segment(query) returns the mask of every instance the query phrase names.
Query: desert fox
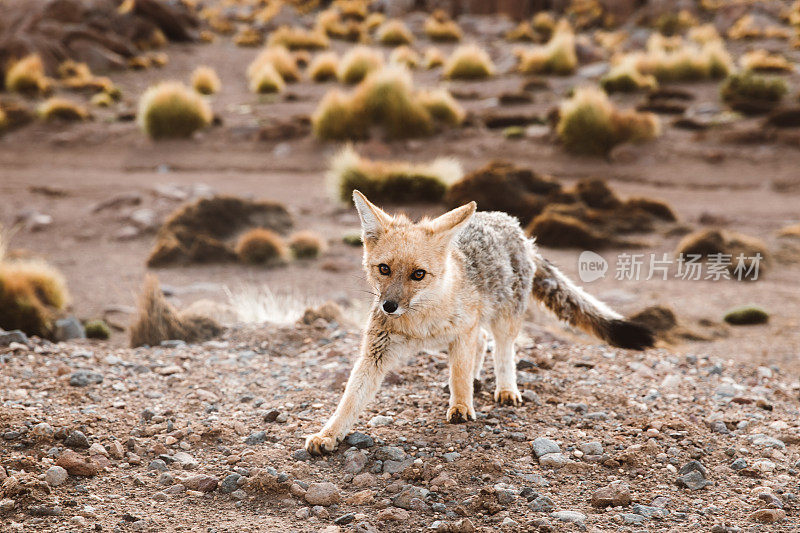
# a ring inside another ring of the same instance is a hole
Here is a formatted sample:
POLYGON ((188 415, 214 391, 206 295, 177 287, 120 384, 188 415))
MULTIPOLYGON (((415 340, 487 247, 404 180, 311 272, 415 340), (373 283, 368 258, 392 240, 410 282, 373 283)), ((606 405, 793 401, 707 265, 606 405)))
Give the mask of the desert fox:
POLYGON ((364 247, 363 266, 376 296, 361 344, 361 352, 336 410, 321 431, 307 438, 305 448, 314 455, 332 451, 347 434, 366 404, 374 397, 386 373, 406 355, 425 349, 448 348, 450 369, 449 384, 450 396, 446 419, 453 424, 475 419, 473 404, 473 381, 480 373, 486 349, 484 329, 490 330, 495 342, 494 357, 496 380, 494 400, 502 404, 518 405, 523 401, 517 386, 514 344, 532 296, 562 319, 616 346, 640 350, 653 344, 653 336, 647 328, 624 320, 621 316, 574 284, 538 253, 533 239, 526 238, 515 218, 500 212, 476 212, 476 203, 472 202, 435 218, 414 223, 403 215, 391 216, 370 202, 357 190, 353 197, 361 222, 364 247))

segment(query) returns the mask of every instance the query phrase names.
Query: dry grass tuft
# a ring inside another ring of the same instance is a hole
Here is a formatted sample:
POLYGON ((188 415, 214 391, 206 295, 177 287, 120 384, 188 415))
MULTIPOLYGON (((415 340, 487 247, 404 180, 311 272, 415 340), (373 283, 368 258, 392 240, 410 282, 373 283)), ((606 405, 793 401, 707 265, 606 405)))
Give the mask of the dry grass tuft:
POLYGON ((446 12, 439 10, 435 10, 426 20, 424 24, 424 32, 432 41, 439 42, 457 42, 461 40, 463 35, 462 31, 458 24, 449 17, 446 12))
POLYGON ((602 90, 590 87, 576 90, 573 97, 561 103, 559 120, 556 130, 558 135, 568 150, 578 153, 597 155, 605 155, 616 145, 625 142, 633 142, 649 140, 659 136, 660 126, 657 117, 651 113, 641 113, 631 110, 620 111, 611 102, 606 94, 602 90))
POLYGON ((144 132, 153 139, 170 138, 184 138, 189 137, 195 132, 209 125, 213 119, 213 113, 208 102, 200 95, 179 82, 170 81, 160 83, 146 90, 139 100, 137 121, 144 132))
POLYGON ((249 87, 252 92, 262 94, 282 92, 285 88, 285 82, 272 63, 266 63, 257 68, 250 77, 250 82, 249 87))
POLYGON ((337 71, 339 63, 339 56, 334 52, 323 52, 314 57, 308 69, 308 74, 311 79, 316 82, 322 82, 337 79, 337 71))
POLYGON ((686 35, 687 39, 694 42, 702 45, 711 42, 723 40, 722 39, 714 24, 706 24, 697 26, 690 28, 686 35))
POLYGON ((792 63, 784 56, 776 53, 772 54, 762 48, 745 53, 740 59, 740 64, 743 69, 755 72, 772 72, 776 73, 785 72, 792 72, 794 68, 792 63))
POLYGON ((335 88, 326 93, 312 116, 312 127, 314 135, 321 139, 335 140, 350 139, 359 139, 367 137, 368 120, 361 115, 353 112, 350 96, 335 88))
POLYGON ((435 119, 452 126, 457 126, 461 125, 466 117, 466 113, 462 107, 450 93, 446 88, 437 88, 433 89, 420 91, 418 97, 422 105, 431 115, 435 119))
POLYGON ((106 322, 100 319, 87 321, 84 325, 85 332, 87 338, 93 339, 106 340, 110 338, 111 334, 110 328, 106 322))
POLYGON ((42 119, 46 121, 80 121, 87 120, 90 116, 86 108, 82 105, 74 101, 60 97, 51 97, 38 106, 37 112, 42 119))
POLYGON ((544 11, 539 11, 532 19, 532 27, 535 32, 542 37, 543 40, 549 40, 557 30, 558 26, 557 22, 551 13, 544 11))
POLYGON ((289 250, 283 238, 278 234, 270 230, 262 228, 254 228, 242 234, 237 242, 235 250, 238 257, 242 262, 253 265, 270 266, 274 266, 286 263, 289 256, 289 250))
POLYGON ((371 12, 364 20, 364 25, 366 29, 370 32, 378 28, 386 21, 386 17, 383 13, 375 12, 371 12))
POLYGON ((445 57, 443 53, 437 48, 433 47, 429 47, 425 52, 422 62, 424 68, 429 70, 444 65, 445 61, 445 57))
POLYGON ((733 68, 732 60, 722 40, 710 40, 699 46, 692 42, 684 41, 680 36, 669 38, 654 33, 647 42, 647 51, 633 54, 637 69, 640 73, 652 75, 660 82, 680 81, 691 81, 722 78, 729 74, 733 68))
POLYGON ((358 20, 351 19, 345 20, 343 15, 338 9, 332 8, 319 12, 316 19, 315 26, 319 31, 332 38, 341 39, 352 42, 356 42, 365 40, 366 34, 366 29, 362 23, 358 20))
POLYGON ((221 82, 217 74, 213 68, 206 66, 198 66, 193 72, 191 76, 191 84, 195 91, 204 95, 209 95, 217 93, 221 88, 221 82))
POLYGON ((158 346, 162 342, 168 340, 182 340, 186 342, 198 342, 207 340, 220 334, 224 329, 211 318, 179 312, 167 301, 159 285, 158 279, 153 274, 148 274, 145 280, 143 291, 139 299, 137 316, 131 325, 129 331, 131 348, 145 345, 158 346))
POLYGON ((23 94, 29 96, 33 96, 41 94, 47 94, 51 89, 51 81, 45 76, 44 67, 41 57, 37 54, 33 54, 27 56, 12 64, 5 74, 5 84, 6 90, 23 94))
POLYGON ((638 71, 635 58, 631 56, 623 56, 619 61, 611 67, 609 71, 600 81, 601 86, 607 93, 618 92, 633 92, 641 90, 652 90, 658 87, 658 82, 654 76, 647 74, 643 74, 638 71))
POLYGON ((283 46, 291 50, 296 50, 301 49, 312 50, 328 48, 330 42, 327 36, 319 29, 307 30, 300 27, 281 26, 270 34, 267 42, 268 47, 279 46, 283 46))
POLYGON ((552 37, 545 45, 532 48, 519 50, 518 54, 519 62, 517 69, 524 74, 545 74, 568 75, 574 72, 578 65, 578 61, 575 46, 575 36, 572 29, 566 21, 562 21, 555 30, 552 37))
POLYGON ((384 66, 384 60, 383 55, 380 51, 364 46, 355 46, 346 52, 340 61, 337 74, 340 82, 348 84, 353 84, 361 82, 369 73, 379 69, 384 66))
POLYGON ((289 248, 294 258, 299 259, 313 259, 322 255, 327 247, 323 238, 316 233, 308 230, 293 233, 289 240, 289 248))
POLYGON ((463 174, 460 164, 453 158, 439 158, 428 164, 414 164, 398 161, 373 161, 360 157, 351 146, 347 146, 331 159, 331 167, 327 175, 328 188, 334 198, 343 203, 352 202, 352 191, 356 188, 375 201, 396 203, 415 202, 438 202, 442 200, 449 185, 459 180, 463 174))
POLYGON ((247 71, 248 78, 252 79, 258 75, 265 65, 271 65, 280 76, 283 82, 291 83, 300 80, 301 76, 296 57, 285 46, 269 46, 262 51, 250 64, 247 71))
POLYGON ((675 252, 676 255, 700 255, 704 260, 708 260, 710 256, 718 254, 731 255, 731 261, 728 267, 729 272, 733 273, 739 261, 740 254, 746 267, 754 266, 755 261, 751 259, 760 253, 759 272, 765 271, 770 261, 770 256, 766 244, 757 238, 731 231, 712 229, 705 229, 687 235, 680 241, 675 252))
POLYGON ((376 33, 376 38, 379 43, 388 46, 392 46, 407 45, 412 43, 414 39, 413 35, 404 22, 398 19, 390 19, 381 24, 376 33))
POLYGON ((444 78, 449 79, 465 79, 469 80, 480 79, 484 79, 493 76, 495 72, 495 67, 489 55, 486 51, 475 44, 468 44, 456 48, 444 64, 443 71, 444 78))
POLYGON ((420 61, 419 54, 407 45, 402 45, 395 48, 390 55, 389 61, 391 64, 400 65, 412 69, 416 68, 420 61))
POLYGON ((769 111, 778 104, 788 91, 787 83, 781 78, 763 76, 747 71, 743 73, 733 74, 724 80, 720 89, 721 99, 732 108, 745 113, 755 113, 769 111))
POLYGON ((30 335, 37 335, 41 337, 48 337, 52 334, 53 322, 59 312, 65 308, 69 300, 69 295, 63 275, 55 268, 41 261, 28 260, 12 261, 4 258, 4 247, 0 242, 0 328, 7 330, 19 329, 30 335))
POLYGON ((241 47, 257 47, 263 45, 264 41, 264 36, 260 31, 252 27, 245 27, 236 34, 233 38, 234 44, 241 47))
POLYGON ((527 21, 522 21, 514 28, 508 31, 505 36, 506 40, 513 42, 531 42, 529 43, 539 42, 540 38, 536 31, 533 28, 530 22, 526 20, 527 21))

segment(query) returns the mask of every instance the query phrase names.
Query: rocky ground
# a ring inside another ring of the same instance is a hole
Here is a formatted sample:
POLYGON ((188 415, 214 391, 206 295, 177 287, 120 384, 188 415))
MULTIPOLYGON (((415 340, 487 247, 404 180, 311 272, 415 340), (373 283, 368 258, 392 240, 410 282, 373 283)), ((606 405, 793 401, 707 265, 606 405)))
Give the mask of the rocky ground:
POLYGON ((226 531, 571 531, 764 531, 797 531, 800 485, 800 427, 797 377, 772 368, 696 355, 676 355, 660 350, 636 353, 600 346, 574 345, 530 326, 520 343, 518 377, 526 403, 520 408, 497 407, 491 399, 492 375, 490 363, 476 401, 477 421, 462 425, 445 424, 446 354, 421 352, 392 374, 346 443, 332 456, 311 459, 302 447, 304 435, 317 430, 340 396, 359 340, 355 330, 319 319, 313 325, 233 328, 221 338, 196 346, 171 341, 158 348, 112 349, 87 341, 56 344, 8 339, 2 349, 0 469, 3 531, 98 530, 141 531, 226 531))

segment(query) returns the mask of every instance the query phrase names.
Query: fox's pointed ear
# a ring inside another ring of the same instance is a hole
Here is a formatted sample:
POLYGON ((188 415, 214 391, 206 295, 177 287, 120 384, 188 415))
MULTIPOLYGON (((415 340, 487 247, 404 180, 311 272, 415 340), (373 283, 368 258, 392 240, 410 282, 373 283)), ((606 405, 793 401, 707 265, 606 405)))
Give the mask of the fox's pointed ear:
POLYGON ((438 217, 431 222, 433 231, 438 234, 452 234, 456 232, 469 221, 476 211, 477 207, 477 203, 473 201, 467 204, 450 211, 438 217))
POLYGON ((391 216, 373 204, 358 190, 353 190, 353 199, 361 221, 362 231, 362 239, 365 243, 377 240, 391 222, 391 216))

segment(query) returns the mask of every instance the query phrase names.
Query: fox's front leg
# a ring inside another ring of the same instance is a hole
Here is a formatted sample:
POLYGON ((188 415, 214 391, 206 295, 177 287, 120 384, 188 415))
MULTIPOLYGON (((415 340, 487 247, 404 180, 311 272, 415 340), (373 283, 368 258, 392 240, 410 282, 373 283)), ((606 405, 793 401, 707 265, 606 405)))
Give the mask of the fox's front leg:
POLYGON ((475 355, 478 349, 479 339, 479 329, 477 325, 460 335, 449 345, 450 371, 449 386, 450 392, 449 408, 447 414, 447 420, 451 423, 460 423, 475 419, 475 413, 473 405, 473 380, 475 368, 475 355))
POLYGON ((355 365, 348 380, 344 393, 334 413, 320 432, 312 435, 306 439, 305 448, 310 454, 320 454, 333 451, 341 440, 345 437, 361 412, 367 404, 376 394, 393 358, 390 349, 388 335, 380 332, 369 332, 365 337, 361 350, 361 355, 355 365))

